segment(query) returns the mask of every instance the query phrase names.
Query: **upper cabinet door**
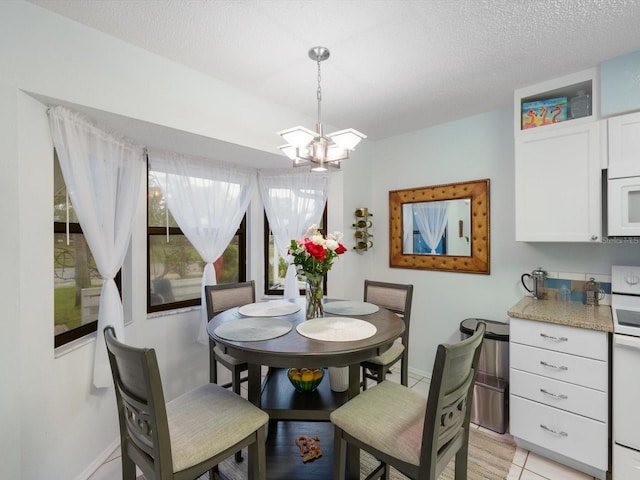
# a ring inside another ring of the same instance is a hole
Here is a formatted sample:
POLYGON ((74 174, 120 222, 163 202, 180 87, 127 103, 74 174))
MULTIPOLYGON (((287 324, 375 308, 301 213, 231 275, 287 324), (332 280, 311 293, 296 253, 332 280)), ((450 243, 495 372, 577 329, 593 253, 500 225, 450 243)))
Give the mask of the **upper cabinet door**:
POLYGON ((567 242, 600 242, 602 230, 601 211, 601 122, 578 123, 568 122, 561 127, 550 129, 542 128, 517 137, 515 143, 516 241, 567 242))
POLYGON ((640 113, 634 113, 621 116, 613 117, 608 120, 609 148, 609 163, 608 178, 612 179, 614 178, 635 177, 640 176, 640 113))

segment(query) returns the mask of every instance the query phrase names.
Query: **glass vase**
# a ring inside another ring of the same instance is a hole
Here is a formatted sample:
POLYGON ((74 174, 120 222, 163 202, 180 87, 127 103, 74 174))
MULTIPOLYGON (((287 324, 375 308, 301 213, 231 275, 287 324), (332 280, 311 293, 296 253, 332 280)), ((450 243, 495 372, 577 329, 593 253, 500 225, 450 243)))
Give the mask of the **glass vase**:
POLYGON ((306 280, 306 319, 317 318, 323 316, 323 277, 319 275, 315 276, 307 275, 306 280))

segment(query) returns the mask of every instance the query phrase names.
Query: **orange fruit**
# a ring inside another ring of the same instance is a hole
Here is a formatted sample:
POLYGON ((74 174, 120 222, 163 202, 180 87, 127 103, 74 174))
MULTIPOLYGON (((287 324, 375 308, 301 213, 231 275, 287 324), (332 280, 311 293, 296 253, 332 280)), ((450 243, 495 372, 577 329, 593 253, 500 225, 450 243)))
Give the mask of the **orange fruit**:
POLYGON ((313 371, 313 379, 316 380, 322 378, 323 374, 322 370, 317 369, 313 371))
POLYGON ((310 381, 314 379, 314 372, 307 369, 305 372, 304 370, 301 376, 302 381, 310 381))

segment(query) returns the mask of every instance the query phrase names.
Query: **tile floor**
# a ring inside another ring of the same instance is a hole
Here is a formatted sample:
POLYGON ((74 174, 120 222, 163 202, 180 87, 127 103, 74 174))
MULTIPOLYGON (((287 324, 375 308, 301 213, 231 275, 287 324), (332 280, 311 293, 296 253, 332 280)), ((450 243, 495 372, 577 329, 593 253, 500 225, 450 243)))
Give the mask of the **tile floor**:
MULTIPOLYGON (((594 480, 592 477, 518 447, 516 451, 510 471, 506 480, 594 480)), ((114 452, 88 480, 121 480, 121 466, 119 448, 114 452)), ((409 374, 409 387, 425 395, 428 395, 429 384, 428 379, 409 374)), ((387 376, 388 380, 399 382, 399 371, 387 376)), ((493 435, 498 434, 482 427, 473 426, 493 435)), ((223 374, 220 382, 229 381, 223 377, 226 369, 222 368, 219 372, 223 374)), ((243 383, 243 392, 246 396, 246 387, 243 383)))

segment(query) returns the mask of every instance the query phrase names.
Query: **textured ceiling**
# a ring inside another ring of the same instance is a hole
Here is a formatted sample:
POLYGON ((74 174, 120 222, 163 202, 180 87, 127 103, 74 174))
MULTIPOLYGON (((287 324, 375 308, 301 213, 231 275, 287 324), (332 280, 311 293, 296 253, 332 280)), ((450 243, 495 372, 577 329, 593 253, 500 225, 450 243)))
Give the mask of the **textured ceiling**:
MULTIPOLYGON (((514 89, 598 65, 602 60, 640 49, 640 0, 606 0, 236 0, 28 0, 37 5, 283 105, 312 117, 316 115, 316 65, 306 56, 309 48, 320 44, 331 49, 331 58, 322 64, 323 121, 338 128, 356 128, 375 140, 510 105, 514 89)), ((275 131, 294 125, 265 126, 275 131)))

